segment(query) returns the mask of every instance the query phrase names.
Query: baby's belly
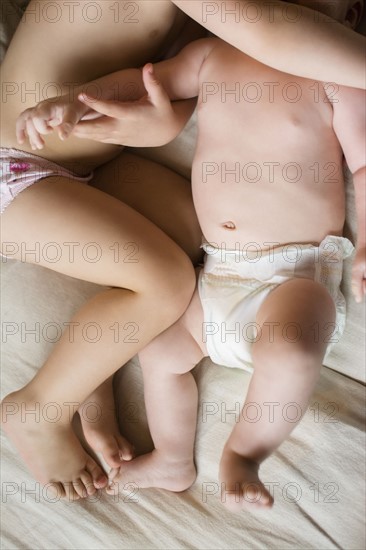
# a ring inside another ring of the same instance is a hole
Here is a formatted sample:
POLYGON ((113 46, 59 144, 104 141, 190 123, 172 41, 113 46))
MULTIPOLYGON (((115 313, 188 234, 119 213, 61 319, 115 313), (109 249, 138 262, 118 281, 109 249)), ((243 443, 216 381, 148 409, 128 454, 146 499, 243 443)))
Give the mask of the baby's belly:
MULTIPOLYGON (((218 173, 210 179, 204 177, 201 163, 195 162, 193 172, 193 198, 204 237, 209 242, 221 248, 233 249, 252 245, 256 248, 265 249, 277 244, 296 243, 319 243, 328 235, 341 235, 344 223, 345 209, 343 174, 335 183, 316 185, 311 181, 304 179, 292 183, 283 179, 257 182, 229 181, 220 170, 220 162, 215 165, 219 168, 218 173)), ((291 177, 295 180, 295 173, 291 177)))

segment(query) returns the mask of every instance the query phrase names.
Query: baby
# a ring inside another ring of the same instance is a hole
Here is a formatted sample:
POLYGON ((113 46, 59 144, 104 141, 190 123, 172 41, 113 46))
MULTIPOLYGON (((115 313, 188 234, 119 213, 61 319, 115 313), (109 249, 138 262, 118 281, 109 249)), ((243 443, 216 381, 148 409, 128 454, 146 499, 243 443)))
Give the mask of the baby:
MULTIPOLYGON (((196 291, 184 316, 148 345, 139 355, 144 377, 146 408, 155 448, 153 452, 134 459, 113 473, 115 483, 133 481, 141 487, 159 487, 179 492, 187 488, 195 481, 194 444, 197 415, 197 388, 190 370, 206 355, 220 365, 249 369, 253 374, 241 415, 224 447, 220 465, 220 479, 226 505, 233 510, 269 507, 274 501, 258 474, 260 465, 287 437, 305 412, 324 358, 332 343, 338 341, 345 323, 345 302, 340 290, 343 260, 353 252, 352 244, 341 236, 345 217, 343 154, 353 175, 358 217, 358 241, 353 266, 353 289, 357 302, 365 295, 366 244, 365 227, 365 91, 291 76, 265 66, 218 39, 210 38, 191 43, 174 58, 155 65, 156 75, 171 101, 198 97, 198 139, 192 174, 193 196, 204 237, 205 265, 199 273, 196 291), (253 423, 248 405, 254 404, 261 413, 253 423), (286 418, 281 414, 285 406, 289 410, 286 418)), ((61 130, 63 114, 55 116, 54 105, 50 104, 23 114, 18 121, 18 139, 24 139, 28 120, 34 121, 32 138, 39 148, 43 144, 39 134, 57 127, 61 136, 66 137, 71 129, 61 130)), ((336 0, 319 9, 354 29, 363 10, 361 0, 336 0)), ((90 98, 78 96, 73 124, 83 116, 92 102, 90 98)), ((143 77, 152 72, 152 65, 144 67, 143 77)))
MULTIPOLYGON (((192 174, 193 198, 204 237, 205 264, 198 276, 197 289, 185 315, 139 354, 144 379, 147 413, 155 450, 124 465, 114 481, 133 481, 141 487, 156 486, 176 491, 186 489, 196 478, 193 456, 197 405, 197 388, 190 370, 206 355, 220 365, 254 370, 242 412, 223 450, 219 475, 225 503, 232 510, 272 506, 273 499, 258 476, 259 466, 287 437, 305 412, 325 355, 333 343, 338 341, 345 325, 345 303, 340 291, 343 259, 353 252, 352 244, 341 236, 345 218, 345 197, 343 173, 343 153, 353 175, 358 217, 358 241, 353 267, 353 291, 358 302, 366 291, 365 277, 366 99, 364 91, 294 77, 268 68, 218 39, 205 39, 191 44, 174 59, 155 69, 171 99, 198 96, 198 139, 192 174), (247 405, 256 403, 257 421, 253 423, 253 411, 247 405), (281 414, 285 406, 288 416, 281 414)), ((339 0, 327 5, 335 19, 346 24, 356 24, 361 2, 339 0)))

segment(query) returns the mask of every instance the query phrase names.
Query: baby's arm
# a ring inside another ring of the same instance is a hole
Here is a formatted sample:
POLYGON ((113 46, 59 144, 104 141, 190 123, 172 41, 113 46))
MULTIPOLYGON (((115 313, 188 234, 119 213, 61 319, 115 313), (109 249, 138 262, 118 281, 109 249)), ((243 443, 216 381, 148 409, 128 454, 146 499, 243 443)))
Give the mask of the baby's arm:
POLYGON ((291 7, 287 2, 272 0, 235 0, 215 2, 209 2, 201 0, 171 0, 184 12, 217 36, 254 58, 269 66, 281 71, 314 80, 334 82, 343 85, 366 89, 365 71, 365 38, 330 18, 320 13, 299 5, 291 7))
MULTIPOLYGON (((152 64, 146 65, 143 70, 144 83, 148 94, 138 100, 127 103, 121 103, 127 99, 121 95, 115 96, 113 101, 98 100, 83 98, 89 105, 106 116, 99 120, 80 122, 75 128, 72 134, 79 138, 90 139, 106 143, 122 144, 132 146, 155 146, 167 143, 176 137, 183 128, 190 117, 195 106, 195 100, 189 99, 198 96, 198 79, 199 71, 204 59, 216 42, 216 39, 203 39, 191 43, 187 46, 174 58, 155 64, 152 71, 152 64)), ((121 78, 123 79, 126 71, 121 71, 102 79, 104 88, 109 87, 113 84, 114 88, 121 78)), ((118 88, 123 92, 125 87, 119 84, 118 88)))
MULTIPOLYGON (((85 104, 98 111, 103 117, 103 121, 84 120, 78 123, 73 131, 73 135, 79 138, 90 139, 105 143, 120 144, 136 147, 153 147, 163 145, 171 141, 181 132, 194 111, 196 100, 192 99, 172 102, 158 77, 152 64, 146 64, 142 70, 142 77, 145 88, 144 96, 137 100, 126 101, 127 97, 120 96, 112 100, 98 99, 84 95, 79 97, 85 104)), ((123 71, 120 75, 116 73, 115 77, 123 76, 123 71)))
POLYGON ((88 120, 104 116, 93 109, 93 101, 118 99, 122 101, 138 100, 146 94, 141 71, 137 69, 127 69, 72 88, 69 93, 58 97, 45 100, 21 113, 16 122, 16 132, 18 143, 23 144, 28 136, 32 149, 43 149, 44 141, 41 136, 56 131, 61 139, 66 139, 72 132, 75 126, 82 120, 88 120), (83 101, 91 93, 97 96, 97 100, 83 101))
POLYGON ((361 302, 366 292, 366 166, 366 95, 366 91, 341 87, 333 106, 334 113, 333 126, 343 150, 347 162, 353 176, 357 217, 357 239, 356 254, 353 265, 352 276, 352 289, 357 302, 361 302))
POLYGON ((33 149, 43 149, 44 141, 41 136, 57 131, 60 139, 66 139, 71 133, 76 137, 90 139, 99 139, 92 129, 98 130, 99 123, 91 124, 91 119, 103 117, 103 133, 107 136, 100 141, 131 146, 156 146, 165 144, 178 135, 192 114, 196 102, 191 100, 198 95, 198 73, 205 54, 211 47, 212 40, 208 39, 191 43, 175 57, 152 66, 148 64, 142 69, 128 69, 111 74, 73 89, 71 93, 57 98, 48 99, 25 111, 19 116, 16 125, 17 140, 21 144, 28 138, 33 149), (117 138, 113 135, 116 126, 117 138), (118 119, 122 119, 122 130, 118 119), (191 101, 176 101, 182 99, 191 101))

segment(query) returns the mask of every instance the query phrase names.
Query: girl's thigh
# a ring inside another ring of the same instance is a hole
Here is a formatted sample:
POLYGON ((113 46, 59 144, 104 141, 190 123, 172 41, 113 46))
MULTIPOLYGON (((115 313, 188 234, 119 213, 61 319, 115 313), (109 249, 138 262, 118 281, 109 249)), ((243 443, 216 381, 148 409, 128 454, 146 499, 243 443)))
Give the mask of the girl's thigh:
MULTIPOLYGON (((15 140, 15 119, 21 111, 43 99, 68 90, 72 84, 83 82, 124 67, 138 65, 157 54, 171 41, 183 26, 186 19, 169 0, 104 1, 95 3, 84 0, 68 3, 60 0, 50 3, 45 0, 32 0, 9 48, 2 66, 2 105, 1 144, 5 147, 17 147, 15 140), (100 6, 98 15, 98 9, 92 10, 91 4, 100 6)), ((119 182, 124 172, 123 162, 131 162, 131 156, 123 153, 109 168, 105 164, 96 177, 96 185, 138 210, 163 230, 196 260, 199 253, 200 233, 191 198, 190 186, 184 179, 165 168, 141 159, 135 161, 139 177, 139 187, 127 178, 122 187, 119 182)), ((43 180, 23 192, 3 216, 3 240, 21 240, 25 233, 40 242, 43 238, 42 231, 48 232, 48 215, 66 215, 61 205, 69 204, 72 210, 71 200, 79 200, 71 189, 85 189, 79 194, 89 196, 88 187, 76 183, 52 186, 54 192, 50 200, 48 184, 43 180), (28 201, 36 205, 40 216, 38 220, 27 207, 28 201), (47 213, 39 210, 41 204, 47 205, 47 213), (66 194, 61 197, 63 186, 66 194)), ((87 171, 91 163, 97 166, 119 155, 122 148, 75 138, 64 142, 54 141, 51 148, 37 152, 43 157, 58 161, 60 155, 72 163, 80 163, 80 173, 87 171)), ((89 204, 91 209, 88 224, 96 215, 96 206, 81 200, 75 204, 74 211, 89 204)), ((98 227, 103 232, 103 228, 94 223, 91 231, 98 227)), ((121 233, 125 217, 121 216, 121 233)), ((53 269, 60 269, 57 265, 47 265, 53 269)))
MULTIPOLYGON (((16 147, 15 134, 15 121, 20 112, 44 99, 68 92, 73 86, 126 67, 140 66, 161 52, 185 24, 186 18, 169 0, 104 0, 100 2, 90 2, 86 0, 75 2, 31 0, 6 54, 2 67, 2 109, 1 142, 3 147, 16 147)), ((101 164, 118 153, 119 147, 70 138, 66 143, 51 139, 50 145, 41 152, 42 157, 58 161, 61 153, 67 159, 84 162, 88 168, 88 159, 96 159, 95 165, 101 164)))
POLYGON ((60 177, 43 178, 20 193, 6 209, 1 218, 1 243, 3 253, 14 259, 39 265, 70 276, 103 285, 128 289, 139 292, 156 287, 156 280, 164 293, 171 280, 178 281, 182 275, 182 283, 187 272, 191 270, 188 259, 177 245, 157 227, 133 209, 111 196, 86 184, 60 177))
POLYGON ((126 150, 115 159, 96 170, 91 185, 108 193, 119 199, 147 218, 161 229, 183 249, 195 265, 202 260, 202 252, 200 248, 202 236, 196 213, 194 208, 190 182, 170 169, 150 160, 138 156, 126 150))

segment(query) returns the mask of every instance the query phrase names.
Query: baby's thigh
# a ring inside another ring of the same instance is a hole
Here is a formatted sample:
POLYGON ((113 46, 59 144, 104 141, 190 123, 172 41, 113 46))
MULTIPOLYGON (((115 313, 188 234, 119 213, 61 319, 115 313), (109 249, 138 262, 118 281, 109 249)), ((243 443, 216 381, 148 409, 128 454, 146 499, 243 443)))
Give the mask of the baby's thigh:
POLYGON ((269 357, 278 362, 288 360, 295 363, 297 359, 311 358, 315 360, 322 360, 329 342, 329 330, 334 324, 336 313, 334 301, 325 287, 314 281, 307 279, 293 279, 280 285, 271 292, 263 303, 258 312, 256 320, 261 329, 260 336, 253 345, 253 360, 269 357))

